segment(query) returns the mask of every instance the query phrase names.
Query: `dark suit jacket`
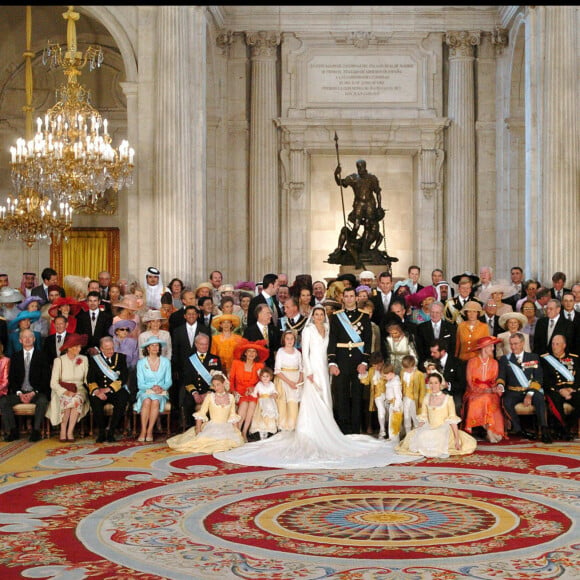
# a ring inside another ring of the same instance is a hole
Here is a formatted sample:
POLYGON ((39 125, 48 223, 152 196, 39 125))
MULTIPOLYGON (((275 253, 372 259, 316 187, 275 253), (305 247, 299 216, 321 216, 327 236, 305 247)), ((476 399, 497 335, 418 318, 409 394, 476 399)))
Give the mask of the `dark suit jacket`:
POLYGON ((35 296, 40 297, 46 302, 48 301, 48 297, 47 294, 44 290, 44 286, 41 284, 39 285, 34 287, 31 291, 31 296, 35 296))
POLYGON ((210 314, 208 323, 206 323, 205 316, 206 315, 202 315, 199 317, 199 321, 203 323, 206 327, 211 328, 211 323, 214 317, 214 315, 212 314, 210 314))
MULTIPOLYGON (((510 386, 520 386, 509 363, 512 362, 517 364, 515 355, 513 353, 502 356, 499 361, 498 383, 502 384, 506 389, 510 386)), ((543 369, 538 354, 523 352, 523 363, 537 363, 522 368, 527 379, 543 385, 543 369)))
MULTIPOLYGON (((43 351, 47 358, 51 366, 55 358, 61 355, 60 351, 57 349, 56 340, 56 333, 48 336, 44 339, 43 346, 43 351)), ((65 340, 67 332, 64 333, 63 341, 65 340)))
MULTIPOLYGON (((44 290, 43 284, 40 284, 32 289, 30 295, 33 296, 37 296, 43 298, 47 303, 48 301, 48 297, 44 290)), ((60 290, 60 296, 64 298, 66 295, 63 288, 59 286, 60 290)))
MULTIPOLYGON (((268 326, 268 347, 270 354, 265 364, 273 369, 275 364, 275 357, 277 352, 280 347, 280 341, 281 331, 271 322, 268 326)), ((246 328, 243 334, 243 337, 251 341, 265 340, 257 323, 254 323, 246 328)))
MULTIPOLYGON (((493 330, 491 334, 494 336, 496 336, 502 332, 504 332, 504 331, 499 324, 499 316, 495 315, 494 314, 493 320, 494 318, 493 325, 493 330)), ((479 317, 479 320, 487 325, 487 318, 485 314, 483 316, 479 317)))
POLYGON ((96 320, 95 333, 92 332, 91 319, 91 311, 87 311, 81 310, 77 316, 77 324, 76 333, 81 334, 85 334, 89 337, 87 345, 83 350, 84 353, 89 347, 99 347, 99 342, 102 337, 109 336, 109 329, 112 324, 113 318, 111 314, 101 309, 96 320))
POLYGON ((0 320, 0 341, 2 344, 4 348, 5 353, 8 345, 8 335, 7 324, 5 320, 1 319, 0 320))
MULTIPOLYGON (((547 317, 542 317, 537 320, 534 335, 534 352, 541 355, 547 352, 552 353, 551 347, 548 343, 547 334, 548 336, 549 318, 547 317)), ((566 319, 560 311, 560 315, 556 324, 555 325, 552 335, 559 334, 565 336, 567 345, 573 348, 574 346, 575 330, 574 323, 566 319)))
MULTIPOLYGON (((430 348, 434 341, 433 325, 431 321, 427 321, 419 324, 416 328, 416 334, 415 341, 420 365, 430 357, 430 348)), ((447 341, 450 349, 455 348, 456 338, 456 326, 442 318, 439 338, 447 341)))
MULTIPOLYGON (((552 287, 550 290, 551 298, 553 299, 557 299, 556 292, 554 288, 552 287)), ((571 292, 571 289, 567 288, 562 288, 561 293, 562 293, 562 297, 565 293, 569 292, 567 293, 571 292)))
MULTIPOLYGON (((172 367, 174 375, 178 377, 182 375, 189 357, 196 352, 195 344, 190 347, 188 331, 184 320, 184 323, 175 328, 172 338, 172 367)), ((198 319, 195 336, 201 333, 206 334, 210 337, 210 350, 211 348, 211 332, 209 328, 202 324, 198 319)))
POLYGON ((442 373, 447 383, 450 383, 451 387, 451 392, 454 396, 454 400, 457 399, 455 395, 463 397, 466 385, 465 384, 465 364, 459 359, 453 356, 448 351, 448 355, 445 366, 442 373))
POLYGON ((169 330, 173 340, 173 335, 176 328, 186 323, 185 318, 185 307, 182 307, 172 313, 169 317, 168 322, 169 326, 169 330))
POLYGON ((384 318, 388 312, 388 308, 392 301, 394 296, 392 291, 390 297, 389 304, 386 311, 385 310, 383 302, 383 294, 378 289, 376 293, 370 298, 374 305, 372 320, 372 322, 375 322, 381 329, 384 318))
MULTIPOLYGON (((248 314, 248 326, 255 324, 257 320, 255 315, 255 311, 256 307, 260 304, 267 304, 267 301, 263 293, 260 293, 251 300, 249 305, 248 314)), ((284 314, 280 308, 276 296, 273 297, 274 306, 276 310, 277 318, 281 318, 284 314)))
MULTIPOLYGON (((46 395, 49 400, 51 395, 50 382, 51 373, 49 363, 46 357, 40 349, 34 348, 33 354, 31 358, 29 377, 29 381, 35 390, 46 395)), ((15 394, 19 390, 21 390, 25 375, 24 354, 24 350, 22 349, 10 356, 9 385, 9 393, 15 394)))
MULTIPOLYGON (((210 390, 210 386, 206 382, 195 369, 188 356, 185 363, 180 383, 182 386, 191 385, 195 386, 193 390, 197 390, 201 394, 205 393, 210 390)), ((218 371, 222 371, 222 364, 219 356, 211 354, 208 349, 208 351, 203 362, 203 366, 210 371, 214 370, 218 371)), ((193 354, 197 352, 194 348, 193 354)))

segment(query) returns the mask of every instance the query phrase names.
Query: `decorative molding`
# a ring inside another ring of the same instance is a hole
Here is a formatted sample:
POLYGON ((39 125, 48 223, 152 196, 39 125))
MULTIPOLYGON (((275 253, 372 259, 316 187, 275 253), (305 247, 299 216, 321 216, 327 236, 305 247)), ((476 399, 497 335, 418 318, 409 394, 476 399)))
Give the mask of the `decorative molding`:
POLYGON ((234 32, 230 30, 227 30, 220 33, 216 38, 216 45, 222 50, 222 54, 227 54, 228 49, 232 44, 234 40, 234 32))
POLYGON ((497 55, 501 55, 508 44, 509 38, 509 31, 505 28, 496 27, 491 33, 491 42, 495 49, 497 55))

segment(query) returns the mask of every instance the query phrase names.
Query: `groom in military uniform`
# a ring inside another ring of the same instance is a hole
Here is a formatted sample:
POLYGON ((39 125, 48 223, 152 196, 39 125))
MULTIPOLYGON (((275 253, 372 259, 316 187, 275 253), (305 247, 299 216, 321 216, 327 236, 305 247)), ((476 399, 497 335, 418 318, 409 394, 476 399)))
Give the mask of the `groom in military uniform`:
POLYGON ((358 376, 366 372, 371 349, 372 333, 369 315, 356 308, 356 292, 354 288, 345 288, 343 296, 344 309, 337 312, 330 319, 328 354, 329 371, 333 379, 333 394, 335 418, 339 427, 344 434, 359 434, 361 430, 362 406, 362 385, 358 376))

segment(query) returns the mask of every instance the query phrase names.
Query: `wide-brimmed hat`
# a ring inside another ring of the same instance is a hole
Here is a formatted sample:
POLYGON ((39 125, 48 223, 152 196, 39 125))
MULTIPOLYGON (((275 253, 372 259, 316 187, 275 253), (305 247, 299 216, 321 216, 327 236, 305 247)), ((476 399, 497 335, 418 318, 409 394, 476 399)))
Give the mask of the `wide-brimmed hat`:
POLYGON ((212 319, 211 324, 212 327, 219 331, 221 323, 227 320, 231 321, 234 329, 239 328, 241 322, 240 318, 236 315, 230 314, 224 314, 216 316, 212 319))
POLYGON ((485 336, 478 339, 475 345, 474 345, 468 350, 473 351, 482 349, 485 347, 490 345, 494 345, 502 342, 502 340, 496 337, 492 336, 485 336))
POLYGON ((136 311, 141 308, 138 302, 139 299, 133 294, 126 294, 119 302, 112 304, 112 307, 119 308, 124 308, 130 310, 136 311))
POLYGON ((82 303, 71 297, 59 297, 54 300, 51 305, 48 309, 48 313, 51 318, 56 317, 61 306, 66 305, 70 305, 70 314, 73 316, 77 316, 81 309, 86 310, 88 309, 88 305, 86 302, 82 303))
POLYGON ((75 333, 66 333, 65 339, 60 347, 59 351, 64 351, 71 347, 79 345, 82 347, 86 346, 88 339, 88 335, 75 333))
POLYGON ((160 310, 153 309, 149 309, 143 316, 142 319, 141 319, 143 323, 150 322, 154 320, 166 320, 166 318, 160 310))
POLYGON ((120 319, 113 323, 110 327, 108 331, 109 335, 114 336, 117 330, 121 328, 128 328, 130 333, 134 330, 136 326, 136 322, 134 320, 130 320, 120 319))
POLYGON ((519 312, 507 312, 501 315, 498 322, 501 328, 505 330, 507 327, 507 322, 511 319, 517 319, 520 323, 522 329, 528 322, 527 317, 523 314, 519 312))
POLYGON ((339 302, 331 298, 325 298, 321 303, 324 307, 329 306, 334 309, 339 310, 342 308, 342 304, 339 302))
POLYGON ((478 302, 474 300, 469 300, 463 307, 461 311, 461 312, 474 311, 481 313, 483 310, 482 305, 478 302))
POLYGON ((234 354, 234 358, 239 360, 241 357, 247 350, 252 349, 256 350, 257 356, 259 362, 265 362, 268 358, 270 354, 269 349, 265 345, 265 340, 251 341, 244 339, 244 342, 240 343, 235 349, 234 354))
POLYGON ((167 343, 160 338, 154 335, 152 335, 141 345, 140 346, 141 349, 145 348, 153 344, 159 344, 161 348, 165 347, 167 343))
POLYGON ((20 321, 26 319, 30 319, 32 322, 38 320, 41 316, 41 311, 21 311, 17 316, 8 323, 8 328, 11 330, 15 329, 20 321))
POLYGON ((510 284, 505 281, 499 281, 482 290, 479 297, 484 302, 491 298, 494 293, 502 293, 504 298, 508 298, 516 294, 516 289, 510 284))
POLYGON ((0 289, 0 303, 16 303, 20 302, 24 299, 24 295, 17 289, 9 287, 4 287, 0 289))
POLYGON ((461 274, 452 277, 452 282, 457 285, 467 280, 471 281, 473 285, 477 284, 480 280, 478 276, 468 271, 466 271, 461 274))
POLYGON ((200 289, 205 288, 210 289, 208 290, 213 291, 214 287, 213 286, 210 282, 202 282, 195 288, 194 293, 197 297, 197 293, 200 289))
POLYGON ((39 302, 39 306, 43 305, 45 303, 45 299, 41 297, 37 296, 29 296, 17 305, 17 308, 22 311, 26 310, 29 304, 35 301, 39 302))
POLYGON ((433 298, 434 300, 438 298, 437 292, 434 286, 430 285, 423 288, 417 292, 413 294, 406 296, 405 299, 407 306, 411 306, 416 308, 420 308, 423 301, 428 298, 433 298))
POLYGON ((393 294, 397 295, 396 294, 399 289, 404 286, 408 288, 410 293, 412 291, 413 285, 413 281, 409 278, 407 279, 400 280, 396 282, 393 288, 393 294))

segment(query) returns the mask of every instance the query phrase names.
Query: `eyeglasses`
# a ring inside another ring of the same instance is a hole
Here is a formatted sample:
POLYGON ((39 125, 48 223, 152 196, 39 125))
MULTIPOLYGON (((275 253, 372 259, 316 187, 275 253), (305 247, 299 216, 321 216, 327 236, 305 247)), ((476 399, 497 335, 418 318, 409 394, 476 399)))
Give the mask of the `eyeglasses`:
POLYGON ((129 331, 131 330, 128 328, 119 328, 118 331, 130 332, 129 331))

